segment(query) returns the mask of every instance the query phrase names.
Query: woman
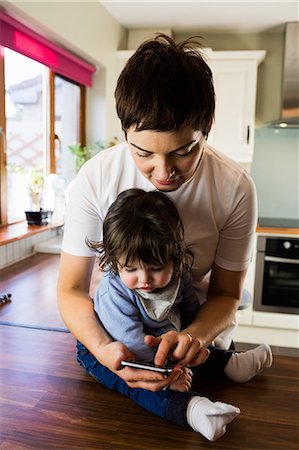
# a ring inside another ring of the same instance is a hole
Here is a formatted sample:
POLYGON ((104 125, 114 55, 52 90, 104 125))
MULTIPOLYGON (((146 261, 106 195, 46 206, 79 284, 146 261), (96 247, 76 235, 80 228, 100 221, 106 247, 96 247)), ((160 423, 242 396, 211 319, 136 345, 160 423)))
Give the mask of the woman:
POLYGON ((86 240, 101 241, 100 225, 110 206, 120 192, 130 188, 138 188, 149 191, 155 188, 168 194, 177 206, 184 224, 186 242, 194 254, 194 262, 192 271, 193 283, 202 306, 191 324, 180 332, 171 331, 159 337, 145 336, 146 345, 157 348, 155 363, 162 366, 170 351, 181 364, 199 364, 206 359, 206 346, 233 322, 240 300, 242 286, 250 258, 251 246, 256 224, 256 196, 252 180, 244 170, 231 160, 207 145, 206 140, 212 124, 215 105, 211 71, 198 51, 191 49, 189 41, 178 44, 164 34, 142 44, 128 62, 118 80, 115 94, 117 111, 127 140, 111 149, 104 150, 85 164, 79 173, 70 194, 67 210, 58 289, 59 306, 61 314, 67 326, 77 339, 85 345, 101 364, 113 371, 130 386, 156 391, 164 388, 172 381, 170 376, 167 380, 160 374, 128 368, 121 369, 120 360, 132 359, 129 350, 120 342, 113 342, 104 330, 94 314, 92 301, 88 293, 94 261, 93 254, 88 248, 86 240))

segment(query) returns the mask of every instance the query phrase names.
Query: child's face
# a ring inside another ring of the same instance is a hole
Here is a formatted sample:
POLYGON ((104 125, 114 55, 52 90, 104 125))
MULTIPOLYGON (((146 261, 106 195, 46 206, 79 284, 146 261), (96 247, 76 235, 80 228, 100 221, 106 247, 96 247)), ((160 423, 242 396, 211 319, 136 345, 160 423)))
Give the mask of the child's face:
POLYGON ((173 273, 173 263, 170 263, 165 266, 159 266, 147 265, 137 260, 136 260, 129 264, 131 265, 125 266, 119 265, 118 270, 119 275, 122 281, 128 289, 138 289, 145 292, 152 292, 158 289, 164 288, 170 281, 172 277, 173 273))

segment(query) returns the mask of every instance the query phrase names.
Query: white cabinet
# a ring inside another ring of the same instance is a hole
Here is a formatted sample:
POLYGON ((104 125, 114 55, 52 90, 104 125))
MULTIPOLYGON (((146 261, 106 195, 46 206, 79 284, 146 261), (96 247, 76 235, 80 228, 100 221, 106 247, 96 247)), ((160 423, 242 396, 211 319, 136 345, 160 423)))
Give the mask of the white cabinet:
MULTIPOLYGON (((248 163, 252 161, 254 138, 257 73, 258 65, 265 57, 266 51, 213 51, 209 49, 204 49, 203 51, 208 64, 212 69, 214 81, 216 98, 216 103, 215 120, 207 142, 217 149, 239 162, 248 163)), ((133 51, 118 51, 118 71, 120 73, 126 62, 133 53, 133 51)))
POLYGON ((252 162, 254 143, 255 113, 257 76, 258 64, 265 58, 265 51, 242 51, 220 52, 206 51, 207 61, 212 70, 213 74, 216 98, 215 119, 208 139, 208 143, 217 149, 239 162, 248 163, 252 162))

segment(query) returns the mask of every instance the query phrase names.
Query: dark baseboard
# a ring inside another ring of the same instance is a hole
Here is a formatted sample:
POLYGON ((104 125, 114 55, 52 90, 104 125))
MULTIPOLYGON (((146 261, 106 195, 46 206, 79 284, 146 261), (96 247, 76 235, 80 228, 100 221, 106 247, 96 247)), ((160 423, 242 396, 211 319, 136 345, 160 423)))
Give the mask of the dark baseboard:
MULTIPOLYGON (((299 357, 299 349, 297 348, 293 348, 278 346, 276 346, 270 345, 273 354, 275 355, 284 356, 299 357)), ((258 345, 258 344, 235 342, 235 346, 237 351, 246 351, 252 349, 258 345)))

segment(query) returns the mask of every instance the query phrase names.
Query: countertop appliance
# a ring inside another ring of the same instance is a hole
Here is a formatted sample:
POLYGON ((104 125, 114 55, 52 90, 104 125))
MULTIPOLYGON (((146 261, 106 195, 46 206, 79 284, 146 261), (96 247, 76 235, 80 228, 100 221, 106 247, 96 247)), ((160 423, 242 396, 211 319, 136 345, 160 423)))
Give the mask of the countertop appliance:
POLYGON ((259 235, 257 241, 257 251, 253 309, 256 311, 275 312, 280 313, 299 314, 299 238, 274 237, 259 235))

